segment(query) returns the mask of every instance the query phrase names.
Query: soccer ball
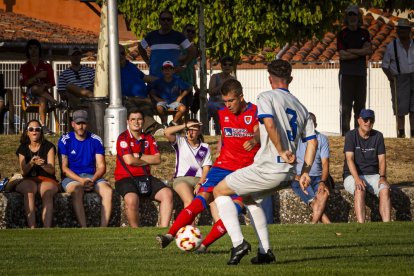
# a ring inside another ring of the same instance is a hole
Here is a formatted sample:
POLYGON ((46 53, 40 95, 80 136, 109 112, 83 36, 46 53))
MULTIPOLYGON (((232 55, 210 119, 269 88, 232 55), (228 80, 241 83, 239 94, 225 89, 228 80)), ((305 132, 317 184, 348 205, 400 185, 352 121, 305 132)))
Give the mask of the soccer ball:
POLYGON ((197 228, 190 225, 189 225, 182 227, 177 233, 175 237, 178 248, 184 251, 192 251, 198 248, 200 245, 202 241, 202 236, 201 231, 197 228))

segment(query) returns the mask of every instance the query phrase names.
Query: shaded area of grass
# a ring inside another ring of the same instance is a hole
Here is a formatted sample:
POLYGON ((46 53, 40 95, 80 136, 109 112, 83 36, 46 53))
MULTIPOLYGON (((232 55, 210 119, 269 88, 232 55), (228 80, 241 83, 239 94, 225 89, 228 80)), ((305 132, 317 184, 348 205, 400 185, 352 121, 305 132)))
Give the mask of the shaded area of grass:
MULTIPOLYGON (((128 228, 84 229, 41 229, 31 230, 25 229, 0 231, 0 248, 3 253, 0 275, 31 274, 96 274, 107 275, 120 274, 151 275, 155 274, 194 275, 198 274, 217 275, 231 275, 240 274, 244 275, 307 274, 311 273, 324 274, 382 274, 405 275, 412 274, 412 266, 414 259, 414 222, 395 222, 387 223, 312 225, 270 225, 270 237, 273 250, 277 256, 277 264, 262 266, 252 266, 249 259, 256 254, 256 240, 251 226, 242 227, 246 237, 252 244, 253 252, 236 267, 226 266, 231 245, 228 237, 223 238, 210 247, 210 253, 200 255, 180 251, 174 244, 163 250, 159 249, 154 237, 163 230, 155 228, 132 229, 128 228)), ((200 227, 205 235, 210 227, 200 227)))

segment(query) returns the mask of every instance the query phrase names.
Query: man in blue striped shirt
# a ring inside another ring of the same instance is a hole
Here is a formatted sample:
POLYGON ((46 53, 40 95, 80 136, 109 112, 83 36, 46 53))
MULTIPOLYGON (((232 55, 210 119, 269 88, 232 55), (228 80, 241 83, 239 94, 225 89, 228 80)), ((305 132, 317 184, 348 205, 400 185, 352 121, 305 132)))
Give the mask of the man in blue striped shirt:
POLYGON ((153 31, 147 34, 143 40, 142 39, 138 46, 138 50, 142 58, 150 66, 150 75, 161 78, 163 76, 161 71, 162 65, 165 61, 170 60, 175 65, 182 65, 180 66, 176 66, 175 73, 179 73, 185 69, 187 64, 196 57, 196 48, 183 34, 172 29, 173 21, 173 16, 171 12, 167 10, 160 12, 159 21, 161 28, 158 30, 153 31), (181 49, 187 49, 187 55, 181 55, 181 49), (146 49, 151 48, 151 54, 149 58, 146 49))
POLYGON ((82 52, 80 48, 76 47, 71 47, 68 54, 70 58, 71 62, 71 66, 67 69, 63 71, 60 75, 58 79, 58 91, 63 98, 67 99, 71 107, 76 108, 80 103, 80 98, 93 97, 93 92, 95 75, 95 71, 93 68, 81 65, 82 52))

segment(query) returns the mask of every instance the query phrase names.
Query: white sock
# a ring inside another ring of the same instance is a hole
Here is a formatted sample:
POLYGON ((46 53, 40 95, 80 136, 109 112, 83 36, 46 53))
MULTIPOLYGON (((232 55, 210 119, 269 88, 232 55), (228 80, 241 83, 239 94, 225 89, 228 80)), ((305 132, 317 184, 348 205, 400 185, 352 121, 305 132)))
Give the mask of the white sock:
POLYGON ((243 237, 238 217, 238 213, 233 201, 229 196, 218 196, 215 200, 219 215, 224 225, 225 226, 230 237, 234 248, 238 246, 238 245, 242 244, 244 238, 243 237))
POLYGON ((250 214, 251 222, 255 230, 257 237, 259 241, 259 247, 260 253, 265 254, 270 248, 269 237, 266 218, 263 210, 260 204, 255 204, 257 205, 248 205, 246 206, 249 213, 250 214))

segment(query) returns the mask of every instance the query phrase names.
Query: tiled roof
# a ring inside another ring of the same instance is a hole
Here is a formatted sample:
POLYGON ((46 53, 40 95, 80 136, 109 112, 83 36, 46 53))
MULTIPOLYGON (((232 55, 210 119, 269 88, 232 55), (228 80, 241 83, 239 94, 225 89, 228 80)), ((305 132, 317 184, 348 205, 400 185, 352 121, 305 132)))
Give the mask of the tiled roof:
POLYGON ((92 44, 96 45, 98 41, 98 36, 92 32, 81 30, 63 25, 37 19, 10 12, 6 12, 0 9, 0 41, 7 42, 24 42, 31 38, 38 39, 41 43, 58 44, 92 44))
MULTIPOLYGON (((339 56, 337 50, 336 33, 331 32, 327 32, 321 40, 315 38, 306 42, 301 44, 295 43, 291 44, 289 48, 284 51, 280 58, 291 62, 301 63, 312 62, 322 62, 339 60, 339 56)), ((363 17, 363 24, 361 27, 366 29, 370 32, 373 52, 369 59, 373 61, 378 61, 382 60, 387 44, 393 40, 396 36, 395 25, 399 18, 382 12, 381 10, 375 9, 370 9, 363 17)), ((261 63, 265 61, 265 56, 272 53, 276 56, 281 50, 280 48, 274 49, 264 49, 262 53, 254 55, 242 57, 242 61, 246 63, 261 63)))

